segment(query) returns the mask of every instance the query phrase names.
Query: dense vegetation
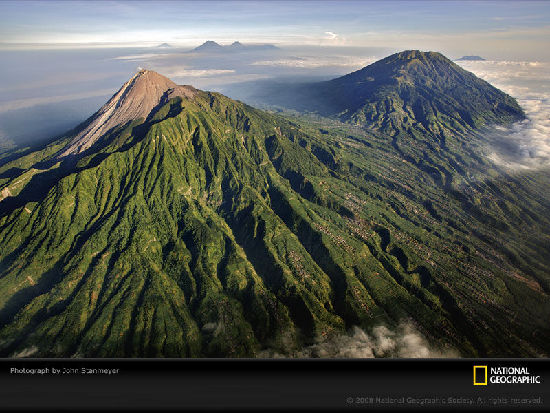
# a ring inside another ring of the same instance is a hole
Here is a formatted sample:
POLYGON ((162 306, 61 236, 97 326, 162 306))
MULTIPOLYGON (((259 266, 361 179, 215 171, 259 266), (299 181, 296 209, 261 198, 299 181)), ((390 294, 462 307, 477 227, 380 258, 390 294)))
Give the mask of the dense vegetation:
MULTIPOLYGON (((484 115, 473 99, 470 107, 459 106, 469 122, 437 132, 435 127, 408 126, 405 120, 395 123, 396 115, 367 118, 378 126, 369 129, 336 121, 280 117, 213 93, 199 92, 193 98, 177 97, 161 105, 150 117, 116 128, 80 156, 60 159, 56 156, 71 136, 38 150, 22 152, 0 160, 0 305, 0 355, 29 354, 44 356, 253 356, 266 347, 288 355, 320 337, 329 337, 357 325, 369 329, 380 324, 395 325, 409 317, 436 346, 457 348, 464 356, 533 356, 550 353, 550 274, 549 171, 517 175, 501 170, 482 155, 485 142, 479 128, 486 122, 513 118, 514 100, 484 115)), ((342 115, 345 121, 371 112, 363 107, 342 115)), ((432 125, 451 121, 438 111, 432 125)))
POLYGON ((264 85, 251 94, 252 101, 267 107, 279 107, 313 113, 381 131, 390 135, 402 133, 423 135, 429 132, 439 140, 445 140, 450 131, 462 131, 479 127, 487 123, 496 124, 508 123, 524 117, 523 111, 514 99, 473 74, 465 70, 439 53, 411 50, 394 54, 350 74, 325 82, 289 84, 277 83, 264 85))

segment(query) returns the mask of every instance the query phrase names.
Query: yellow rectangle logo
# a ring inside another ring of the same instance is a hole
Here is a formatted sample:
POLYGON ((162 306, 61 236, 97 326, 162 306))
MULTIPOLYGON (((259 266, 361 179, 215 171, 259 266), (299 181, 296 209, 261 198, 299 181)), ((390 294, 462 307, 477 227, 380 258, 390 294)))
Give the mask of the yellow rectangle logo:
POLYGON ((487 367, 486 365, 484 366, 474 366, 473 369, 473 384, 476 385, 487 385, 487 367))

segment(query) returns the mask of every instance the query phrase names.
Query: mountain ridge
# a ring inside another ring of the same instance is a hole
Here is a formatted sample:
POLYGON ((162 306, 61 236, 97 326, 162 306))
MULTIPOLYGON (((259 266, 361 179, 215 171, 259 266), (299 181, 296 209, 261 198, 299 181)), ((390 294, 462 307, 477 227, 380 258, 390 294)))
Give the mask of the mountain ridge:
POLYGON ((486 61, 486 59, 476 55, 465 55, 458 59, 455 60, 457 61, 486 61))
POLYGON ((550 314, 547 244, 550 222, 545 213, 550 202, 539 189, 547 185, 544 176, 512 177, 503 174, 480 155, 475 131, 455 145, 449 137, 445 154, 421 145, 435 145, 434 137, 411 135, 409 153, 390 135, 353 127, 282 118, 220 95, 174 84, 159 74, 148 73, 152 80, 132 93, 130 80, 112 105, 121 110, 97 140, 80 142, 81 130, 55 141, 44 148, 18 156, 0 167, 0 190, 10 195, 0 203, 0 355, 119 357, 254 357, 267 350, 288 356, 299 354, 302 347, 342 334, 355 325, 368 330, 380 325, 395 326, 407 318, 439 348, 454 348, 465 356, 548 355, 550 335, 545 316, 550 314), (86 149, 58 160, 59 153, 91 143, 86 149))
POLYGON ((437 52, 422 52, 418 50, 408 50, 396 53, 349 74, 323 82, 297 84, 287 88, 281 85, 265 90, 257 100, 265 104, 312 113, 395 135, 401 133, 409 133, 409 129, 417 129, 419 133, 427 133, 440 135, 446 131, 454 133, 475 129, 484 124, 507 123, 524 119, 526 115, 514 99, 437 52))
POLYGON ((182 95, 192 97, 194 88, 187 86, 179 86, 167 78, 153 71, 141 69, 115 93, 109 101, 85 122, 85 126, 60 153, 59 158, 80 153, 88 149, 100 138, 110 130, 124 125, 140 118, 145 118, 161 103, 163 98, 168 99, 182 95))
POLYGON ((214 41, 207 40, 202 44, 192 50, 192 52, 209 52, 213 53, 222 52, 229 52, 252 51, 261 51, 276 50, 280 49, 276 46, 271 44, 244 44, 238 41, 234 41, 231 45, 222 45, 214 41))

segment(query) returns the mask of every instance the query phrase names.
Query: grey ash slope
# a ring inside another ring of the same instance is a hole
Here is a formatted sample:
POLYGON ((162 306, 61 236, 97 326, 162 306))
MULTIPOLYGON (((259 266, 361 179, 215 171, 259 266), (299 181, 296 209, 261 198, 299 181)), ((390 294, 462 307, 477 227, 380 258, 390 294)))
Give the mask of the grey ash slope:
POLYGON ((179 86, 167 78, 155 72, 147 70, 140 70, 128 81, 118 91, 102 108, 86 121, 85 125, 61 152, 59 157, 78 154, 88 149, 99 139, 113 129, 123 126, 132 121, 145 118, 160 104, 162 99, 169 99, 184 94, 193 94, 193 87, 179 86))
POLYGON ((391 327, 408 318, 438 347, 449 346, 468 356, 535 356, 550 353, 548 247, 550 240, 549 200, 545 195, 548 175, 508 176, 495 169, 477 153, 475 129, 468 125, 460 136, 449 130, 443 144, 434 132, 400 128, 398 133, 371 132, 357 127, 285 119, 217 94, 175 85, 157 73, 140 73, 82 128, 42 149, 11 157, 0 168, 0 355, 145 357, 254 356, 267 349, 292 356, 318 340, 337 336, 355 325, 368 330, 383 323, 391 327), (92 124, 107 132, 95 133, 92 124))

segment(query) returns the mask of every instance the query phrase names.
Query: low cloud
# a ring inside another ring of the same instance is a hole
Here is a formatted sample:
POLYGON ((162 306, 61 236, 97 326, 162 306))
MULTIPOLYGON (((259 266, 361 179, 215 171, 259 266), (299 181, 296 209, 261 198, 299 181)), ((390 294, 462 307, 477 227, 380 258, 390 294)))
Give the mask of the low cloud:
POLYGON ((32 107, 34 106, 61 102, 75 100, 104 96, 110 96, 117 91, 113 89, 101 89, 87 92, 72 94, 53 96, 29 98, 14 100, 4 103, 0 103, 0 113, 32 107))
POLYGON ((221 75, 225 75, 235 73, 235 70, 229 69, 181 69, 179 70, 166 72, 166 76, 170 78, 196 77, 209 77, 221 75))
POLYGON ((517 99, 526 114, 526 119, 516 123, 508 128, 496 127, 489 137, 494 144, 488 149, 488 157, 498 165, 517 170, 550 167, 550 63, 546 62, 510 61, 485 61, 481 62, 460 62, 461 66, 494 85, 517 99))
POLYGON ((550 166, 550 97, 546 96, 538 99, 519 99, 519 103, 524 109, 527 115, 527 119, 516 123, 509 128, 500 128, 496 129, 493 137, 499 150, 492 152, 489 156, 495 163, 513 169, 532 169, 550 166))
POLYGON ((149 60, 158 58, 162 58, 171 57, 171 55, 170 54, 160 53, 143 53, 145 54, 128 55, 115 57, 114 59, 117 60, 138 61, 149 60))
MULTIPOLYGON (((193 81, 195 86, 201 88, 212 88, 214 87, 216 91, 220 91, 224 90, 226 86, 230 86, 237 83, 248 82, 269 79, 270 75, 250 73, 252 74, 229 74, 225 76, 208 77, 200 78, 195 78, 193 81)), ((185 78, 174 78, 177 79, 181 79, 185 82, 185 78)))
POLYGON ((399 326, 392 330, 383 325, 373 328, 370 334, 358 327, 353 327, 348 333, 324 339, 318 339, 316 343, 290 355, 284 355, 275 352, 265 351, 259 356, 279 358, 283 357, 298 358, 380 358, 384 357, 399 358, 446 358, 459 357, 459 353, 453 349, 439 350, 431 346, 423 335, 409 322, 402 322, 399 326))
POLYGON ((507 88, 514 87, 516 83, 527 79, 550 80, 549 63, 534 61, 494 61, 488 60, 486 61, 458 61, 457 63, 464 68, 474 73, 478 76, 498 87, 507 88))
POLYGON ((123 77, 128 75, 128 71, 124 71, 100 72, 76 72, 60 73, 42 74, 38 77, 25 78, 24 81, 0 85, 0 93, 44 88, 55 86, 65 86, 69 84, 78 84, 80 85, 86 82, 102 81, 117 77, 123 77))
POLYGON ((302 68, 336 67, 349 67, 360 68, 372 63, 376 60, 373 56, 368 58, 351 56, 345 56, 323 57, 311 56, 313 57, 290 57, 281 59, 269 60, 264 60, 253 62, 252 65, 259 66, 287 67, 302 68))

